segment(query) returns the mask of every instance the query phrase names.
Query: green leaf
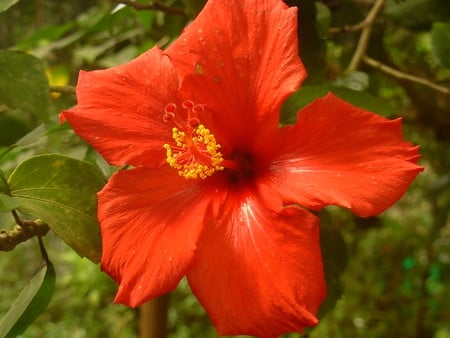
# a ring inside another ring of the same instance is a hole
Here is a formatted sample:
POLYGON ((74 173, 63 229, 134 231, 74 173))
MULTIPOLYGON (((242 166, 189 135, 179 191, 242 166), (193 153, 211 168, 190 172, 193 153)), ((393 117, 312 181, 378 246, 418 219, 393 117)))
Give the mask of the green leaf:
POLYGON ((388 117, 396 113, 395 109, 384 101, 377 97, 367 92, 362 92, 356 91, 346 88, 332 87, 331 90, 335 95, 348 102, 356 106, 377 114, 386 117, 388 117))
POLYGON ((21 199, 16 197, 13 197, 0 193, 0 212, 8 212, 12 210, 17 209, 21 204, 21 199))
POLYGON ((11 338, 15 337, 23 333, 26 329, 43 311, 47 306, 52 296, 54 289, 56 276, 54 268, 50 261, 47 261, 37 272, 22 291, 10 309, 0 322, 0 337, 11 338))
POLYGON ((432 43, 432 51, 435 56, 444 67, 450 68, 450 22, 435 22, 432 27, 431 35, 432 43))
POLYGON ((18 2, 20 1, 18 0, 0 0, 0 13, 5 11, 9 9, 12 6, 18 2))
POLYGON ((360 71, 353 71, 343 76, 338 78, 334 81, 334 85, 338 87, 342 87, 350 89, 356 91, 360 92, 366 90, 369 86, 369 78, 368 74, 360 71))
POLYGON ((48 109, 50 102, 50 92, 48 82, 42 62, 33 56, 22 52, 5 50, 0 50, 0 101, 11 107, 20 108, 33 113, 42 120, 47 121, 49 117, 48 109))
POLYGON ((294 93, 287 99, 283 105, 282 110, 281 121, 285 124, 291 124, 296 122, 297 116, 298 111, 307 105, 311 103, 314 99, 319 98, 324 96, 328 93, 330 89, 330 85, 303 85, 298 91, 294 93))
POLYGON ((395 109, 380 99, 366 92, 357 91, 344 87, 336 86, 335 82, 327 84, 308 86, 302 86, 298 91, 294 93, 287 99, 282 108, 281 120, 283 124, 290 124, 295 123, 298 111, 300 110, 310 103, 315 99, 325 96, 329 92, 331 92, 340 98, 352 104, 353 105, 386 117, 395 113, 395 109))
POLYGON ((10 190, 4 174, 0 169, 0 212, 8 212, 19 207, 21 203, 21 199, 19 198, 10 196, 10 190))
POLYGON ((104 186, 105 181, 101 172, 90 163, 55 154, 50 154, 32 157, 21 163, 10 176, 9 183, 11 195, 22 199, 22 205, 16 210, 27 213, 39 218, 49 225, 54 232, 80 255, 88 258, 94 262, 98 262, 100 258, 101 248, 100 232, 96 214, 97 210, 97 202, 96 193, 104 186))

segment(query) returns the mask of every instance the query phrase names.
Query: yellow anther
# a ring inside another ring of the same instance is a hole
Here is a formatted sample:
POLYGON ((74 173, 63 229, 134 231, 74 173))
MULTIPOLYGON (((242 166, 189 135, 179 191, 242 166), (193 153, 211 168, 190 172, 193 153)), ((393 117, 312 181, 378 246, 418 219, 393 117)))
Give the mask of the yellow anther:
POLYGON ((166 150, 167 162, 171 167, 177 170, 179 175, 189 179, 196 179, 198 178, 205 179, 210 176, 216 171, 225 169, 220 165, 223 160, 222 154, 218 151, 220 147, 214 136, 205 126, 201 124, 189 132, 182 131, 177 128, 172 128, 172 137, 177 147, 172 147, 168 144, 162 145, 166 150))

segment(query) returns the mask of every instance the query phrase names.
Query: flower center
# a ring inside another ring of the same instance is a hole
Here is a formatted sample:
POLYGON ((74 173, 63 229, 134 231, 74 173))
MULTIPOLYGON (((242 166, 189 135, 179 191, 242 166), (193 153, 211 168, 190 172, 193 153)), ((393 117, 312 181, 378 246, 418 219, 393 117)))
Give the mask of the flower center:
POLYGON ((222 154, 219 152, 220 144, 217 144, 215 137, 204 125, 200 123, 199 116, 203 111, 203 106, 199 105, 195 105, 192 101, 184 101, 182 104, 182 111, 178 112, 177 106, 172 103, 168 104, 165 109, 163 119, 167 122, 171 122, 176 126, 172 128, 172 135, 175 145, 165 144, 163 146, 166 151, 167 163, 173 168, 177 170, 179 175, 189 179, 205 179, 210 176, 215 172, 224 168, 221 164, 223 160, 222 154))

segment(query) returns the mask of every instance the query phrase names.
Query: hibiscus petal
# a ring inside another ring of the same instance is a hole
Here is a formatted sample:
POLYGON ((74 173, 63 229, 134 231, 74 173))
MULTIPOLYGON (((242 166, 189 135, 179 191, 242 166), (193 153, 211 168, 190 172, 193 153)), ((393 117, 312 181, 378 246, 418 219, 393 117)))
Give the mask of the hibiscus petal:
POLYGON ((316 100, 300 112, 296 125, 281 129, 284 141, 279 147, 280 154, 271 166, 272 184, 286 202, 298 203, 306 207, 316 209, 333 204, 349 208, 358 215, 366 217, 378 214, 388 208, 402 196, 412 181, 424 168, 416 164, 419 158, 418 148, 403 139, 400 119, 390 121, 380 116, 355 107, 341 100, 330 93, 326 97, 316 100))
POLYGON ((203 219, 208 203, 201 193, 199 185, 180 177, 170 167, 166 170, 155 170, 142 167, 118 172, 112 176, 105 188, 98 194, 99 202, 98 216, 101 226, 103 248, 101 264, 103 270, 110 274, 120 285, 115 301, 135 307, 151 299, 174 289, 190 265, 196 248, 196 243, 202 227, 203 219))
POLYGON ((192 290, 207 312, 220 335, 246 334, 262 337, 275 337, 286 332, 299 332, 305 327, 317 324, 315 314, 326 294, 319 241, 319 230, 316 217, 304 210, 296 207, 285 208, 280 214, 271 211, 254 198, 248 197, 241 202, 228 203, 223 218, 216 222, 205 225, 205 230, 199 242, 194 264, 187 275, 192 290))
POLYGON ((136 166, 142 165, 159 166, 166 156, 162 145, 171 139, 171 126, 163 121, 164 108, 168 103, 177 102, 178 88, 178 80, 172 65, 167 56, 163 55, 160 49, 155 47, 128 63, 117 67, 89 72, 80 71, 77 88, 78 106, 61 113, 61 120, 67 119, 77 134, 86 140, 112 164, 117 165, 130 164, 136 166))
MULTIPOLYGON (((209 0, 199 15, 166 52, 184 80, 182 86, 186 95, 198 103, 204 104, 206 109, 204 116, 205 124, 216 134, 235 135, 235 145, 243 142, 236 137, 251 138, 254 134, 254 127, 250 134, 247 127, 261 121, 273 127, 278 125, 280 105, 289 94, 296 90, 307 74, 298 56, 296 8, 289 8, 280 0, 251 0, 245 1, 209 0)), ((219 140, 224 143, 230 140, 219 140)))

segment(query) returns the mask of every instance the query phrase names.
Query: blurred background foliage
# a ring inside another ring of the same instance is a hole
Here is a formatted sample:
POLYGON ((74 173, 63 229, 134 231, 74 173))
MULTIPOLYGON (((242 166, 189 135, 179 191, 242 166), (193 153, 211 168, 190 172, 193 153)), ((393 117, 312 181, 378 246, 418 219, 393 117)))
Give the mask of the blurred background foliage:
MULTIPOLYGON (((323 318, 318 326, 301 334, 290 334, 285 337, 363 337, 367 338, 384 337, 446 338, 450 335, 450 152, 450 0, 323 0, 287 0, 287 4, 299 6, 299 27, 300 53, 310 75, 300 90, 287 100, 283 108, 281 123, 294 123, 298 109, 330 90, 349 102, 390 118, 403 117, 405 138, 421 146, 422 163, 426 168, 400 202, 381 216, 364 219, 357 218, 344 210, 332 207, 322 212, 322 242, 330 297, 322 310, 323 318)), ((14 80, 0 76, 0 167, 7 175, 23 160, 33 155, 55 152, 92 162, 107 178, 113 170, 66 126, 60 126, 57 117, 59 111, 75 104, 72 86, 76 84, 78 71, 114 66, 126 62, 156 44, 164 48, 172 42, 203 5, 203 0, 118 1, 46 0, 26 1, 0 0, 0 66, 15 65, 29 81, 29 87, 14 87, 14 80), (5 50, 23 51, 11 60, 5 50)), ((43 238, 57 271, 56 291, 48 308, 22 337, 139 337, 139 316, 138 310, 112 304, 116 286, 96 265, 80 257, 51 232, 43 238)), ((0 252, 0 316, 6 312, 41 260, 35 240, 18 245, 12 252, 0 252)), ((167 337, 217 337, 204 312, 190 292, 186 282, 182 281, 178 289, 170 296, 167 311, 167 337)), ((10 214, 0 213, 0 224, 3 230, 15 222, 10 214)))

